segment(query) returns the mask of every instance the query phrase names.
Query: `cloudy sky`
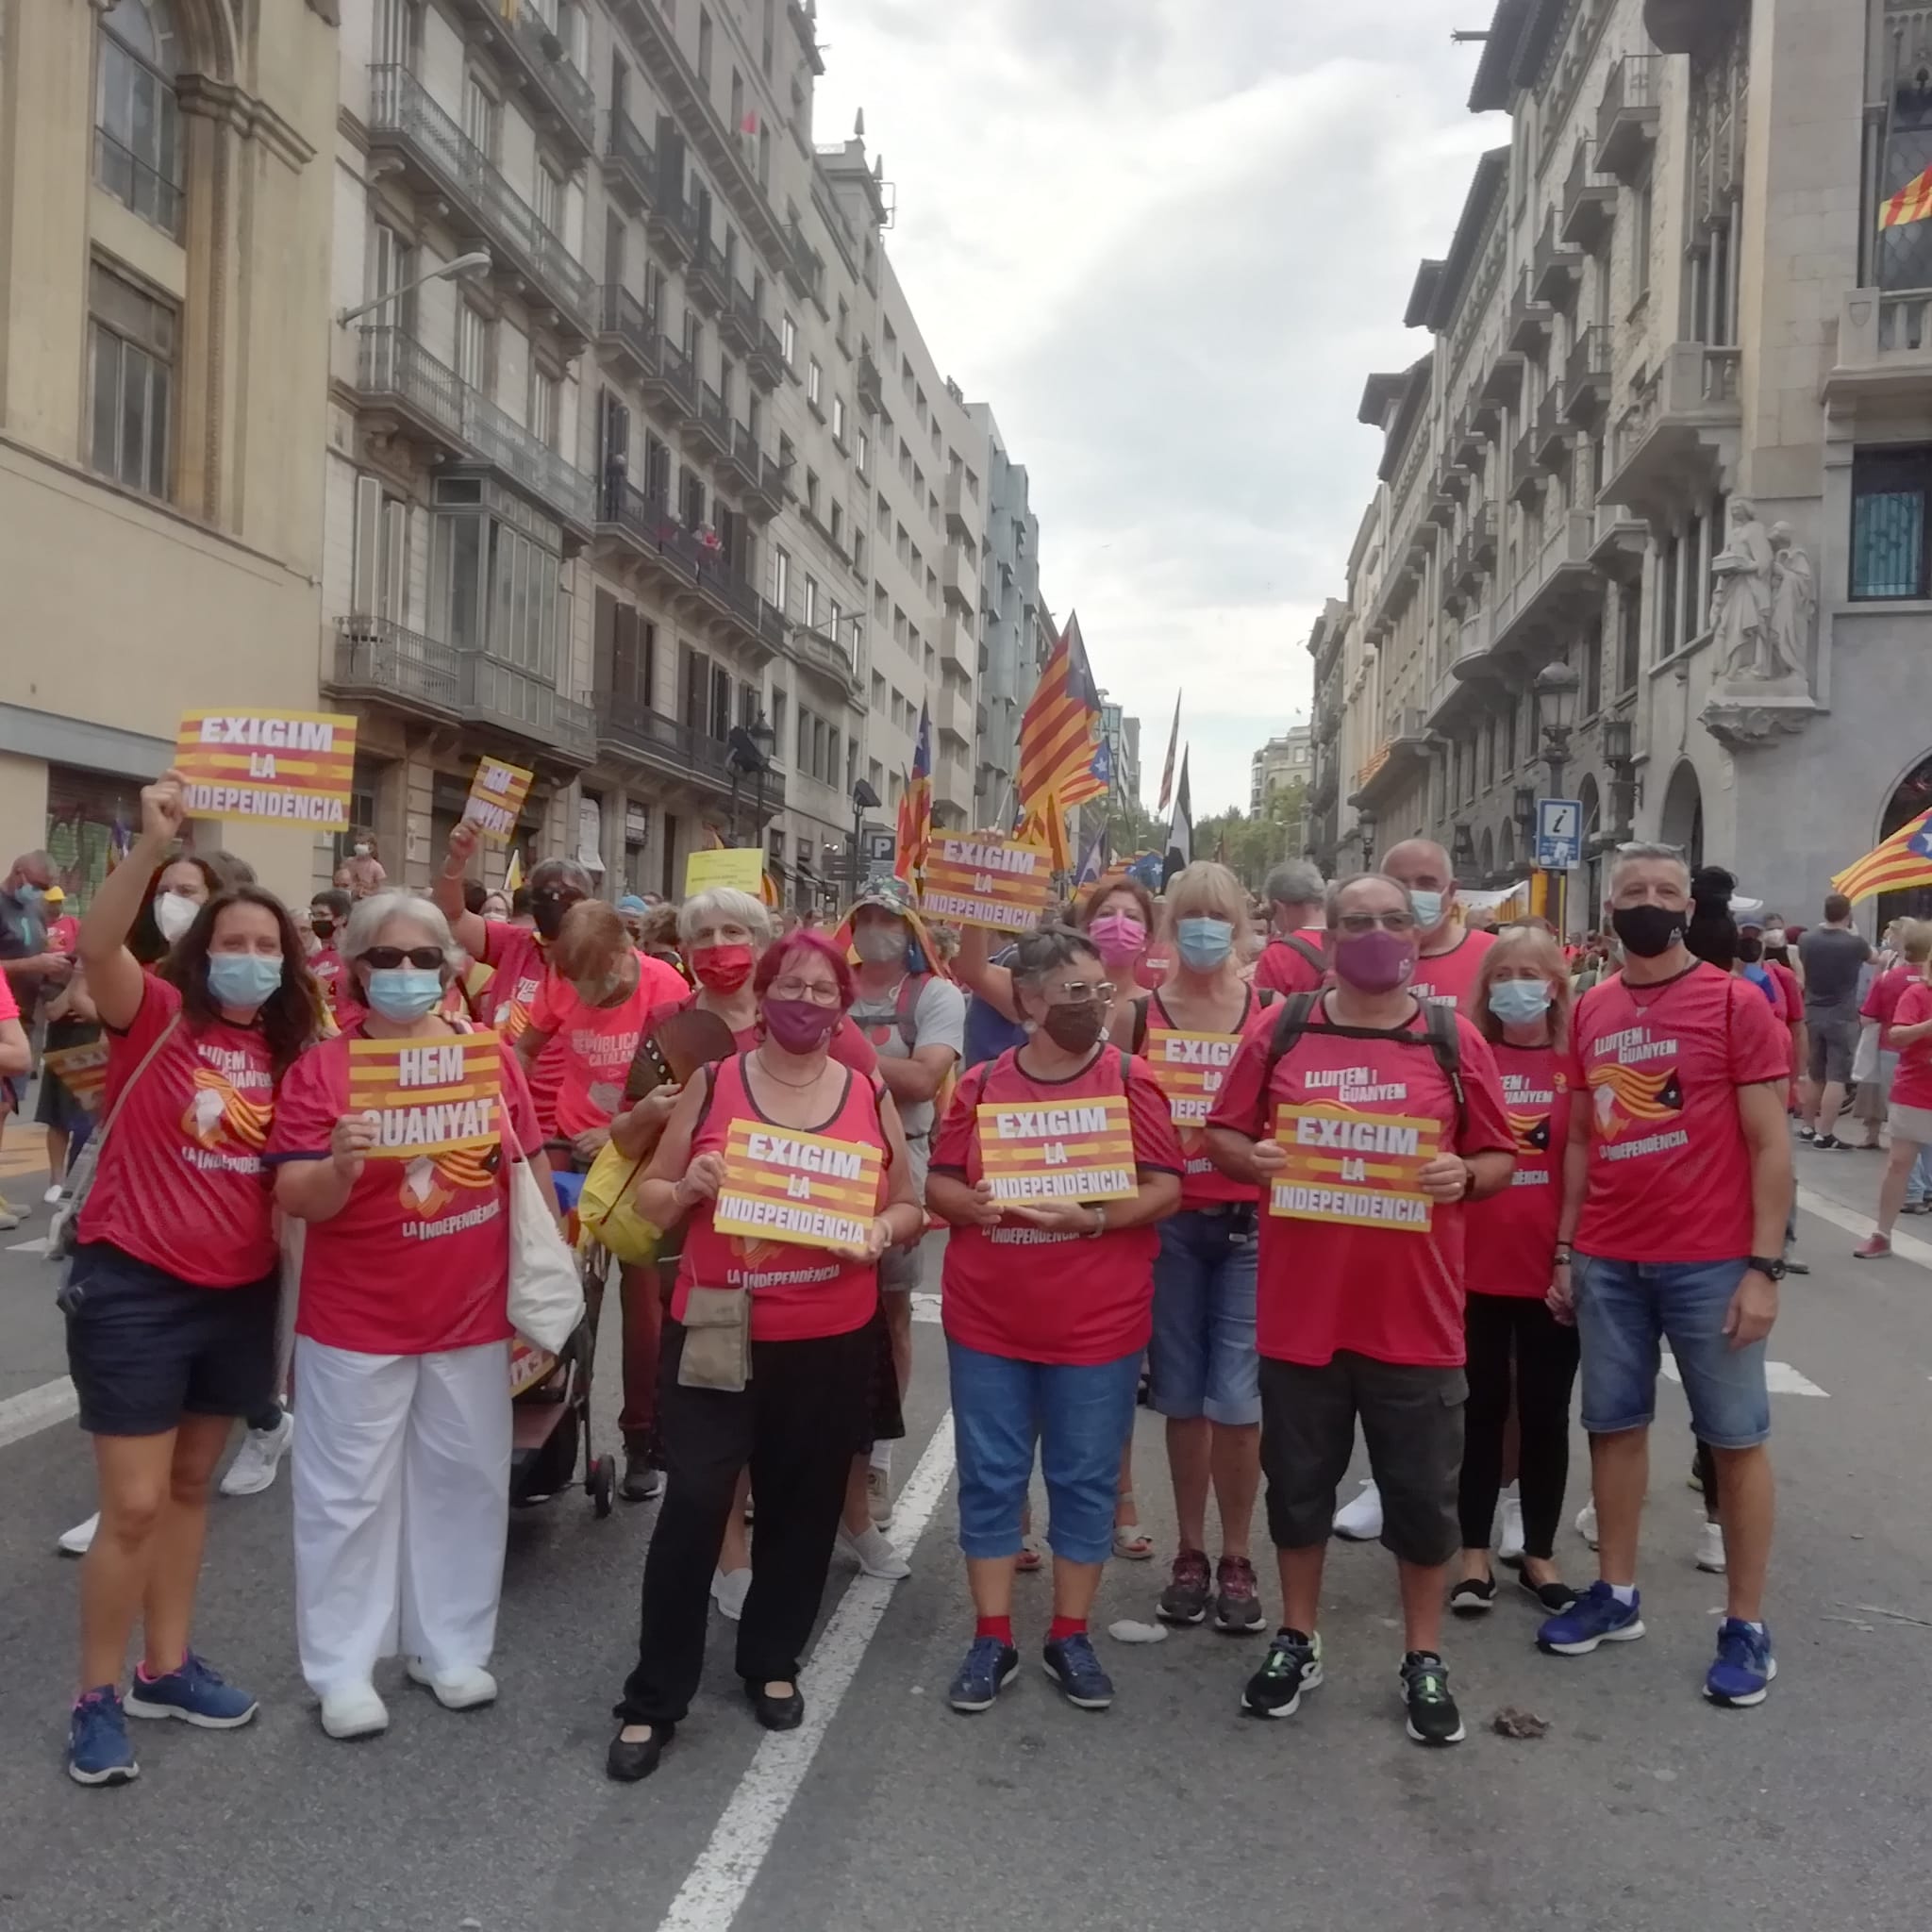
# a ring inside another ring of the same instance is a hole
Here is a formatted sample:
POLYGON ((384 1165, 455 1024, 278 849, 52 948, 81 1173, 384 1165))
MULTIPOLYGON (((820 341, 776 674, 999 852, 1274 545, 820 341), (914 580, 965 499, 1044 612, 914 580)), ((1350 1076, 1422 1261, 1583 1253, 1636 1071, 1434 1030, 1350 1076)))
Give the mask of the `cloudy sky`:
POLYGON ((1427 343, 1400 325, 1417 260, 1446 249, 1477 153, 1506 138, 1502 120, 1466 111, 1477 49, 1450 44, 1449 27, 1487 25, 1488 0, 821 0, 817 140, 841 139, 862 105, 870 145, 896 188, 898 219, 888 244, 941 368, 994 408, 1009 450, 1028 466, 1041 530, 1044 595, 1058 617, 1076 607, 1098 679, 1141 720, 1149 806, 1179 684, 1197 815, 1246 801, 1248 755, 1310 704, 1307 636, 1324 597, 1343 591, 1346 554, 1374 484, 1378 438, 1354 420, 1366 374, 1407 365, 1427 343))

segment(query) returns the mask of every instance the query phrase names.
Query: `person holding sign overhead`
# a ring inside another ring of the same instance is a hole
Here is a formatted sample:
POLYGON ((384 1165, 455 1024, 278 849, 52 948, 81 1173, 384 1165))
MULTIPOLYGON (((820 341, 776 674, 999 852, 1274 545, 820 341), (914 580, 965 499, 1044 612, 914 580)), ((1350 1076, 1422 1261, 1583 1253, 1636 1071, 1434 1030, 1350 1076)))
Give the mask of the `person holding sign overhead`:
POLYGON ((955 1228, 943 1262, 942 1295, 959 1477, 960 1538, 977 1618, 974 1639, 947 1694, 958 1711, 988 1709, 1020 1664, 1011 1624, 1013 1579, 1037 1440, 1050 1503, 1055 1608, 1042 1663, 1070 1703, 1086 1709, 1107 1709, 1114 1690, 1088 1635, 1088 1617, 1113 1541, 1117 1472, 1133 1420, 1140 1365, 1150 1333, 1158 1223, 1179 1206, 1183 1162, 1166 1098, 1144 1064, 1104 1038, 1116 993, 1094 945, 1082 932, 1048 925, 1020 941, 1011 971, 1013 991, 1030 1030, 1026 1041, 962 1077, 933 1150, 926 1205, 955 1228))
POLYGON ((385 1730, 390 1715, 373 1682, 377 1661, 402 1648, 409 1675, 453 1710, 489 1703, 497 1693, 490 1670, 507 1534, 511 1431, 508 1306, 510 1162, 540 1154, 536 1116, 515 1055, 491 1033, 462 1034, 438 1010, 459 960, 445 919, 426 898, 391 890, 358 901, 340 948, 358 1017, 351 1030, 311 1048, 289 1074, 268 1151, 282 1212, 306 1224, 296 1324, 293 1508, 297 1638, 301 1665, 328 1737, 352 1740, 385 1730))
POLYGON ((1400 1671, 1409 1735, 1421 1743, 1453 1744, 1465 1735, 1440 1651, 1445 1565, 1459 1544, 1457 1496, 1464 1407, 1464 1204, 1508 1186, 1514 1143, 1491 1048, 1474 1027, 1449 1009, 1427 1007, 1407 990, 1418 970, 1419 918, 1407 886, 1373 873, 1331 888, 1327 918, 1336 985, 1325 993, 1295 995, 1245 1037, 1208 1119, 1208 1146, 1224 1174, 1268 1193, 1260 1241, 1257 1329, 1268 1519, 1284 1598, 1284 1622, 1242 1698, 1252 1714, 1286 1718, 1324 1677, 1317 1612, 1337 1488, 1349 1463, 1358 1416, 1384 1507, 1383 1542, 1397 1560, 1407 1642, 1400 1671))
POLYGON ((687 1080, 636 1197, 640 1214, 665 1230, 689 1222, 663 1350, 660 1429, 669 1482, 645 1564, 637 1664, 625 1683, 607 1773, 626 1783, 649 1776, 688 1711, 702 1668, 710 1590, 741 1471, 748 1462, 758 1501, 756 1565, 738 1630, 737 1669, 758 1721, 770 1730, 793 1730, 804 1719, 797 1672, 822 1599, 853 1457, 870 1439, 880 1256, 923 1229, 903 1133, 889 1092, 831 1058, 828 1043, 853 1001, 852 973, 841 950, 822 934, 801 931, 766 947, 753 980, 764 1031, 758 1046, 687 1080))

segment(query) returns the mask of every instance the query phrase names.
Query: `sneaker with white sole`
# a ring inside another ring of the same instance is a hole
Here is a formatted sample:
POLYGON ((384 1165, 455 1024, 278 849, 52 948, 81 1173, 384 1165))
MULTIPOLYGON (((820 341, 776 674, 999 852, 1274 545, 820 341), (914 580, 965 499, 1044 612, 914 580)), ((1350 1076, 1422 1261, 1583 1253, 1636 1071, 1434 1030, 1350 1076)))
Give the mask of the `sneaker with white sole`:
POLYGON ((711 1585, 711 1594, 722 1615, 732 1622, 741 1620, 754 1574, 749 1566, 728 1572, 715 1571, 711 1585))
POLYGON ((85 1556, 91 1547, 99 1526, 100 1517, 97 1513, 61 1533, 57 1540, 57 1550, 61 1554, 77 1557, 85 1556))
POLYGON ((1709 1574, 1724 1574, 1727 1569, 1726 1550, 1722 1524, 1707 1521, 1700 1527, 1695 1556, 1696 1569, 1709 1574))
POLYGON ((64 1197, 64 1191, 60 1183, 57 1182, 47 1187, 42 1195, 42 1203, 50 1207, 58 1206, 64 1197))
POLYGON ((895 1582, 911 1576, 910 1566, 887 1536, 875 1526, 869 1524, 866 1528, 856 1536, 841 1525, 837 1540, 839 1549, 856 1559, 862 1574, 868 1576, 895 1582))
POLYGON ((389 1728, 390 1713, 382 1699, 371 1684, 366 1682, 340 1688, 322 1696, 321 1724, 325 1735, 337 1740, 349 1740, 381 1734, 389 1728))
POLYGON ((262 1430, 250 1429, 218 1486, 221 1495, 235 1497, 262 1493, 274 1485, 282 1459, 292 1440, 292 1418, 285 1409, 273 1428, 262 1430))
POLYGON ((891 1473, 889 1461, 883 1469, 876 1464, 870 1465, 867 1472, 867 1488, 869 1513, 874 1526, 882 1531, 890 1528, 893 1520, 894 1507, 891 1491, 891 1473))
POLYGON ((1592 1502, 1584 1506, 1577 1513, 1574 1523, 1575 1531, 1592 1550, 1598 1549, 1599 1544, 1598 1523, 1596 1507, 1592 1502))
POLYGON ((444 1709, 458 1710, 475 1708, 494 1702, 499 1691, 493 1674, 479 1666, 458 1666, 443 1672, 433 1672, 420 1657, 406 1658, 406 1671, 411 1681, 428 1688, 444 1709))
POLYGON ((1504 1495, 1501 1512, 1501 1527, 1497 1556, 1500 1562, 1509 1565, 1520 1563, 1524 1554, 1523 1511, 1520 1498, 1513 1488, 1504 1495))
POLYGON ((1334 1528, 1337 1534, 1350 1541, 1374 1541, 1382 1535, 1383 1510, 1378 1487, 1372 1478, 1363 1482, 1358 1495, 1338 1511, 1334 1520, 1334 1528))

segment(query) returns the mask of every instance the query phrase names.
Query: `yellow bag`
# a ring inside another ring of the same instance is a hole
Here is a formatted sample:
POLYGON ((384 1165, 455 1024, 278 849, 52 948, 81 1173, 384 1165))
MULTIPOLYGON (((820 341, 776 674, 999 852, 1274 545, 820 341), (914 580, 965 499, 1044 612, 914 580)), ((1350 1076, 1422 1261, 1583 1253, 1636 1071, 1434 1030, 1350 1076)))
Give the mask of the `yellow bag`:
POLYGON ((648 1156, 632 1158, 623 1154, 614 1143, 608 1143, 599 1153, 586 1175, 577 1208, 579 1253, 586 1252, 591 1244, 602 1246, 625 1265, 643 1265, 654 1259, 661 1231, 638 1213, 635 1198, 636 1184, 647 1163, 648 1156))

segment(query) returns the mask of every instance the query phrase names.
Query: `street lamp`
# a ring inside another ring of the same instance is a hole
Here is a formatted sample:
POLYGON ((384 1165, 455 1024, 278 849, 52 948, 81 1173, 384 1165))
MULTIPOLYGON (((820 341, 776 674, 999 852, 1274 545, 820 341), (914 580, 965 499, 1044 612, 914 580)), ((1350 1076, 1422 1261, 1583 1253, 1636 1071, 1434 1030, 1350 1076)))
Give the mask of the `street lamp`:
POLYGON ((863 816, 866 811, 881 808, 882 801, 868 780, 862 777, 855 784, 852 796, 854 817, 849 865, 850 882, 850 901, 857 901, 860 878, 860 847, 863 816))
POLYGON ((1360 808, 1357 817, 1357 832, 1361 842, 1362 867, 1365 871, 1373 868, 1374 850, 1374 838, 1377 823, 1375 815, 1371 809, 1360 808))
POLYGON ((398 299, 433 281, 461 277, 475 273, 488 272, 493 260, 488 250, 476 250, 450 260, 401 288, 388 291, 359 306, 340 310, 336 318, 339 325, 344 326, 375 309, 398 299))
MULTIPOLYGON (((1541 758, 1549 770, 1550 798, 1561 798, 1576 704, 1581 682, 1578 673, 1564 660, 1555 660, 1543 666, 1532 682, 1542 740, 1541 758)), ((1567 935, 1567 871, 1547 874, 1545 914, 1555 925, 1559 941, 1567 935)), ((1580 857, 1581 826, 1577 827, 1580 857)))
POLYGON ((727 738, 727 766, 731 778, 731 817, 734 841, 739 837, 738 791, 740 775, 755 775, 758 839, 761 843, 765 819, 764 778, 772 767, 769 754, 776 737, 760 709, 750 725, 733 727, 727 738))

